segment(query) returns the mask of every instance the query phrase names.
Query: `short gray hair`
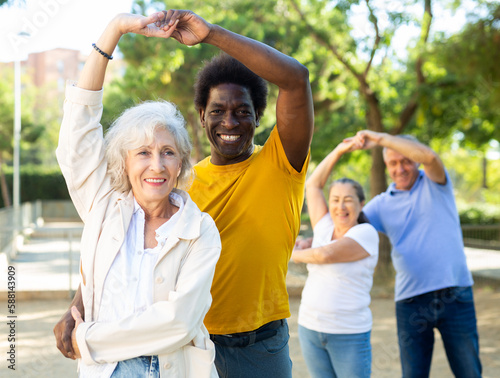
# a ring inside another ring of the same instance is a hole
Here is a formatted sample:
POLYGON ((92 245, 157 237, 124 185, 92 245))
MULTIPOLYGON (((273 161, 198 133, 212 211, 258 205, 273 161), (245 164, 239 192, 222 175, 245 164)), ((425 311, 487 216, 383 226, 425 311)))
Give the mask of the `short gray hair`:
MULTIPOLYGON (((396 137, 412 141, 417 143, 421 143, 415 136, 408 134, 399 134, 401 135, 396 135, 396 137)), ((386 152, 389 148, 387 147, 384 147, 382 153, 383 151, 383 157, 385 161, 385 159, 386 152)))
POLYGON ((131 190, 131 185, 126 172, 125 165, 128 151, 138 148, 145 142, 151 143, 154 139, 155 130, 163 129, 170 133, 173 137, 181 158, 182 164, 177 186, 187 186, 191 176, 192 168, 190 157, 192 146, 185 126, 186 122, 177 107, 172 102, 162 101, 147 101, 126 110, 114 121, 105 136, 105 154, 108 166, 108 173, 111 178, 111 184, 114 189, 120 192, 127 192, 131 190))

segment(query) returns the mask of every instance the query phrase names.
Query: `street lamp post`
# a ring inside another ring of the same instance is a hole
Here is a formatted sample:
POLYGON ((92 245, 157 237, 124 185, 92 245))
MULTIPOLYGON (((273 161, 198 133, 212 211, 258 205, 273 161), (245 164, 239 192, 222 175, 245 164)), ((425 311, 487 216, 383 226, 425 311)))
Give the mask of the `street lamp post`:
MULTIPOLYGON (((14 126, 14 142, 13 165, 13 200, 14 210, 16 214, 16 221, 18 220, 18 216, 20 204, 20 150, 21 128, 21 63, 19 59, 14 62, 15 74, 15 103, 14 126)), ((16 222, 16 227, 20 225, 16 222)))
MULTIPOLYGON (((21 54, 18 52, 17 56, 14 62, 14 87, 14 98, 15 102, 14 117, 14 131, 13 166, 13 196, 14 218, 14 253, 17 253, 17 240, 21 230, 21 217, 20 206, 21 202, 20 193, 20 152, 21 130, 21 54)), ((31 35, 23 31, 18 33, 18 37, 28 37, 31 35)))

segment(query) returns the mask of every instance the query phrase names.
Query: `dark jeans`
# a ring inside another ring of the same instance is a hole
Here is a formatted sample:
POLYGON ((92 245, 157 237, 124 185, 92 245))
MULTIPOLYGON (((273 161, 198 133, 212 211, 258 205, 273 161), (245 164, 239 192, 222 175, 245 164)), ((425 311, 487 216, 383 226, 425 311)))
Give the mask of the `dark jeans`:
POLYGON ((481 377, 482 368, 479 357, 479 346, 472 287, 453 287, 431 292, 396 302, 396 314, 403 378, 423 378, 429 376, 434 343, 434 328, 438 329, 441 335, 450 367, 455 377, 472 378, 481 377))
POLYGON ((274 336, 255 342, 251 340, 247 346, 235 346, 223 345, 215 340, 216 354, 215 362, 218 373, 221 378, 291 378, 292 363, 289 356, 289 348, 288 344, 289 336, 289 331, 286 319, 283 319, 280 326, 273 332, 274 336))

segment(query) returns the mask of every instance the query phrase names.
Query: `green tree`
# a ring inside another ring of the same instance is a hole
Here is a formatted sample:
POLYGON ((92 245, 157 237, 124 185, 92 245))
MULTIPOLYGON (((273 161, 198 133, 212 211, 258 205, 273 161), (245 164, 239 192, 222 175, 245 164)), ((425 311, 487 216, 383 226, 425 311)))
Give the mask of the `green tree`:
MULTIPOLYGON (((136 1, 134 12, 147 13, 153 9, 180 8, 192 9, 209 21, 264 42, 294 57, 308 67, 315 105, 315 134, 312 144, 312 161, 319 161, 343 138, 365 128, 392 133, 411 132, 427 143, 436 138, 446 141, 459 127, 452 128, 440 118, 431 119, 426 113, 430 110, 444 112, 451 98, 461 91, 449 78, 443 80, 444 63, 437 60, 429 40, 434 37, 446 44, 447 36, 430 34, 432 19, 432 0, 406 0, 393 5, 394 9, 375 9, 372 5, 380 2, 355 0, 333 1, 311 0, 307 1, 287 0, 272 2, 261 0, 222 0, 215 5, 193 0, 166 2, 158 1, 136 1), (392 39, 401 27, 414 23, 420 26, 420 36, 408 50, 408 54, 404 61, 398 60, 391 49, 392 39), (365 4, 368 14, 366 30, 372 31, 365 37, 352 37, 349 19, 354 5, 365 4), (422 14, 416 16, 405 9, 416 4, 421 4, 422 14), (378 17, 387 19, 382 29, 378 17)), ((122 81, 114 83, 106 92, 105 123, 116 116, 122 109, 138 101, 161 98, 175 102, 186 116, 195 147, 195 160, 204 156, 210 151, 192 104, 194 78, 203 61, 218 53, 217 49, 203 44, 188 48, 172 40, 147 39, 141 36, 125 35, 119 46, 128 65, 122 81)), ((371 167, 370 190, 372 196, 386 188, 385 171, 380 150, 373 152, 372 165, 362 164, 371 167)), ((268 110, 256 137, 258 144, 264 141, 275 121, 273 112, 268 110)), ((270 108, 274 106, 276 91, 271 87, 270 108)), ((353 161, 359 162, 359 157, 352 157, 353 161)))
POLYGON ((484 3, 485 14, 472 18, 462 31, 448 38, 443 35, 438 35, 429 56, 429 68, 435 71, 435 80, 438 85, 437 90, 426 94, 422 117, 425 122, 429 124, 439 125, 442 130, 454 133, 458 132, 462 133, 461 145, 474 149, 482 149, 492 140, 500 141, 500 109, 497 105, 500 101, 500 36, 500 3, 496 2, 484 3))
POLYGON ((11 205, 10 197, 3 169, 4 160, 4 156, 11 147, 13 131, 14 117, 13 110, 14 112, 14 99, 10 94, 13 88, 9 86, 6 80, 5 81, 3 76, 0 82, 0 187, 4 204, 7 206, 11 205))
POLYGON ((18 5, 25 5, 25 0, 0 0, 0 7, 1 7, 6 4, 6 6, 10 6, 15 4, 18 5))
MULTIPOLYGON (((10 196, 2 167, 6 161, 11 159, 13 152, 14 107, 14 84, 13 69, 8 65, 2 65, 0 68, 0 189, 2 194, 3 202, 7 207, 11 205, 10 196)), ((34 122, 34 112, 23 111, 21 117, 21 123, 22 127, 21 134, 21 149, 25 150, 37 140, 43 132, 44 128, 38 121, 34 122)), ((22 101, 22 108, 29 109, 33 109, 33 96, 23 96, 22 101)))
MULTIPOLYGON (((384 2, 369 0, 330 1, 312 0, 307 1, 289 0, 289 4, 301 18, 301 23, 307 28, 309 36, 305 37, 307 54, 316 58, 328 53, 329 59, 323 69, 314 72, 319 75, 313 78, 316 113, 316 130, 313 142, 313 149, 320 143, 335 145, 340 139, 334 135, 349 135, 363 127, 392 134, 411 133, 427 144, 436 138, 448 147, 458 131, 463 133, 463 144, 471 148, 479 148, 493 138, 498 140, 498 111, 500 67, 498 63, 500 57, 499 4, 482 0, 470 1, 477 5, 467 17, 471 22, 460 32, 452 36, 442 32, 432 34, 433 0, 411 0, 385 3, 385 9, 376 8, 384 2), (407 47, 407 59, 401 60, 392 54, 391 43, 402 26, 419 25, 421 35, 407 47), (349 22, 354 6, 365 6, 367 15, 365 30, 371 30, 366 37, 352 37, 349 22), (422 10, 420 17, 406 11, 419 4, 422 10), (322 110, 325 99, 329 100, 329 113, 322 110), (334 120, 334 127, 329 120, 334 120)), ((381 151, 373 150, 369 188, 372 196, 385 189, 386 185, 381 151)), ((449 1, 436 3, 443 7, 459 9, 467 1, 449 1)), ((320 145, 323 157, 327 153, 320 145)))
POLYGON ((468 153, 461 152, 461 157, 475 162, 470 170, 464 170, 465 165, 470 167, 469 161, 450 159, 451 164, 461 162, 453 166, 458 175, 456 184, 461 197, 468 201, 494 201, 495 196, 489 188, 497 178, 494 161, 488 163, 487 153, 494 141, 500 141, 500 109, 497 105, 500 100, 500 31, 500 2, 477 2, 482 5, 481 12, 469 13, 468 22, 460 32, 450 36, 441 33, 436 36, 428 55, 426 70, 430 73, 434 86, 423 92, 417 117, 418 126, 432 134, 444 145, 453 146, 453 153, 460 153, 459 147, 467 149, 468 153))
MULTIPOLYGON (((432 0, 423 0, 423 13, 420 21, 421 33, 416 47, 407 64, 406 72, 399 72, 391 66, 391 60, 386 58, 379 60, 375 59, 389 49, 392 38, 399 27, 411 21, 416 22, 411 14, 404 12, 405 6, 415 1, 404 1, 393 11, 386 12, 390 23, 385 29, 381 28, 378 18, 379 10, 374 8, 373 1, 365 0, 365 4, 368 10, 367 24, 371 24, 372 36, 361 39, 351 37, 347 20, 352 7, 361 3, 355 0, 334 2, 315 0, 300 2, 296 0, 289 0, 290 4, 300 16, 302 23, 306 26, 311 39, 311 46, 317 45, 321 49, 325 49, 333 60, 331 65, 335 67, 340 78, 355 90, 354 97, 358 97, 358 112, 364 116, 363 122, 369 130, 398 134, 408 129, 418 107, 421 90, 426 84, 426 75, 423 69, 426 48, 428 43, 432 18, 432 0)), ((384 190, 387 186, 381 149, 373 149, 372 154, 372 165, 370 179, 370 190, 372 197, 384 190)), ((351 133, 356 129, 351 128, 351 133)))
MULTIPOLYGON (((196 74, 206 60, 217 54, 219 50, 209 45, 201 44, 188 48, 173 40, 151 39, 133 35, 125 35, 120 42, 119 47, 127 64, 127 68, 122 81, 114 82, 107 92, 105 100, 105 124, 127 107, 139 101, 162 98, 176 103, 186 118, 194 146, 194 159, 199 160, 208 154, 209 146, 199 122, 198 116, 193 104, 194 91, 193 87, 196 74)), ((192 9, 208 21, 266 43, 292 56, 300 46, 300 37, 303 33, 297 32, 297 26, 290 20, 288 8, 279 2, 271 2, 263 0, 222 0, 216 4, 191 0, 177 1, 136 1, 133 12, 145 14, 154 9, 166 9, 173 8, 192 9)), ((260 143, 265 140, 275 122, 274 112, 267 111, 257 131, 256 141, 260 143)), ((271 95, 267 105, 270 110, 274 107, 277 89, 270 87, 271 95)))

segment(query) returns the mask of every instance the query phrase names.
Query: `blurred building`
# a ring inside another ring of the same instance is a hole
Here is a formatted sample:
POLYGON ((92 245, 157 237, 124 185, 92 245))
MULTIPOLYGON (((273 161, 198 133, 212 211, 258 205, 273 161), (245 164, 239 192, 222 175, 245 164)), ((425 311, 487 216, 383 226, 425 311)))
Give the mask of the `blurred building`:
MULTIPOLYGON (((67 81, 77 81, 85 63, 87 56, 76 50, 60 48, 51 50, 29 54, 27 61, 22 62, 23 66, 23 71, 31 77, 31 82, 37 87, 43 87, 49 90, 48 96, 53 95, 63 94, 65 86, 67 81), (53 94, 52 90, 58 92, 53 94)), ((106 83, 114 79, 117 75, 123 73, 124 65, 122 60, 115 58, 108 66, 106 77, 106 83)))
POLYGON ((25 72, 32 78, 31 82, 37 87, 48 87, 56 89, 60 93, 64 91, 65 84, 67 80, 76 81, 78 78, 87 57, 79 51, 67 49, 58 48, 52 50, 29 54, 27 61, 23 62, 25 66, 25 72))
MULTIPOLYGON (((60 124, 65 93, 65 86, 68 81, 77 82, 88 56, 77 50, 61 48, 51 50, 28 54, 28 58, 20 62, 21 73, 21 112, 27 123, 33 129, 26 129, 23 123, 22 128, 22 133, 26 130, 35 130, 41 126, 45 128, 42 135, 37 136, 36 142, 21 143, 21 165, 28 164, 40 164, 48 166, 56 166, 54 151, 57 141, 60 124)), ((3 84, 2 88, 11 93, 6 94, 6 99, 9 104, 4 107, 9 116, 14 117, 14 87, 15 65, 12 61, 7 63, 0 63, 0 79, 3 84)), ((108 66, 106 77, 106 82, 123 75, 125 68, 125 62, 117 57, 108 66)), ((36 133, 30 134, 21 135, 22 140, 36 137, 36 133)), ((10 138, 11 131, 8 125, 5 134, 0 133, 0 139, 5 135, 10 138)), ((13 165, 8 154, 4 163, 8 166, 13 165)))

